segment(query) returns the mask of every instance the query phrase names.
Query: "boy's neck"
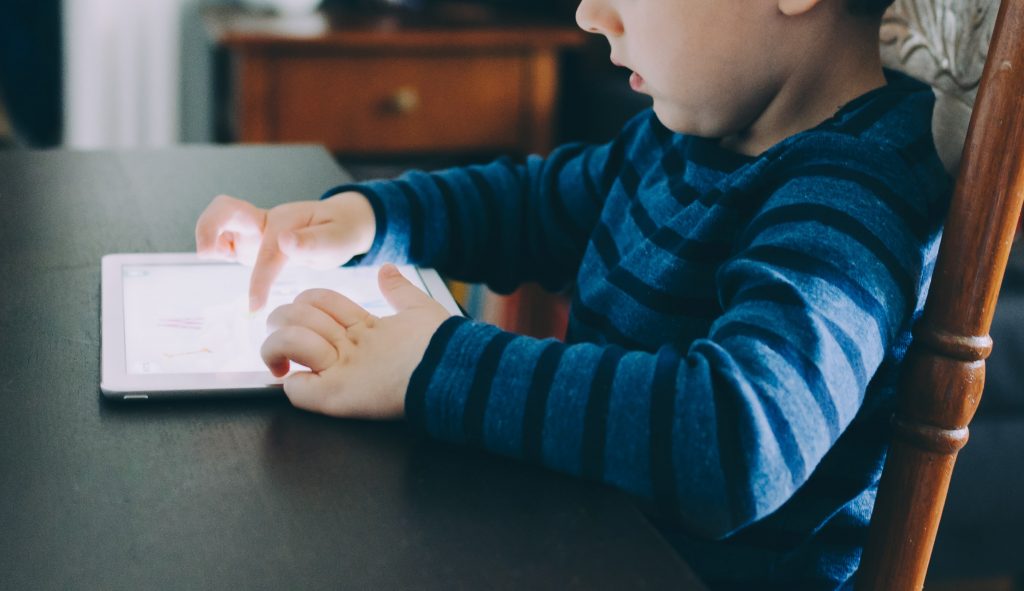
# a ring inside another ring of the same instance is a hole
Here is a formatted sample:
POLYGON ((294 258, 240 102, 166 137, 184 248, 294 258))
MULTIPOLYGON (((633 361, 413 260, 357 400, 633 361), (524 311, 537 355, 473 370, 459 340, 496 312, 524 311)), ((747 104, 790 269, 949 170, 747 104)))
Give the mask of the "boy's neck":
POLYGON ((833 116, 843 105, 868 92, 886 84, 881 61, 878 41, 856 47, 847 45, 844 52, 835 45, 829 47, 828 60, 809 58, 785 80, 758 117, 750 126, 740 132, 720 138, 719 145, 731 151, 755 157, 789 136, 814 127, 833 116))

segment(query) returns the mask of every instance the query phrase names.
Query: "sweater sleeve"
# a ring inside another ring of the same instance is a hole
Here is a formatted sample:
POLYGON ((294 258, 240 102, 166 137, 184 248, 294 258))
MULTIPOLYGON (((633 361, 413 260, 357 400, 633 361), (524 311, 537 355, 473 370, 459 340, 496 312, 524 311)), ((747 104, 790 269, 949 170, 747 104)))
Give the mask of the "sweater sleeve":
POLYGON ((527 338, 461 318, 451 318, 438 330, 414 374, 406 398, 407 418, 436 438, 479 446, 575 475, 606 482, 654 503, 661 513, 698 534, 718 539, 775 511, 804 482, 860 409, 869 381, 912 318, 929 275, 939 236, 939 215, 897 197, 883 186, 860 178, 821 176, 831 171, 811 170, 780 182, 754 216, 734 256, 719 269, 716 288, 724 310, 705 337, 689 343, 684 351, 670 344, 652 352, 527 338))
POLYGON ((369 197, 378 223, 375 242, 360 263, 407 262, 436 269, 457 280, 487 284, 498 293, 509 293, 525 281, 537 281, 552 291, 562 289, 574 279, 591 231, 595 226, 610 185, 622 161, 623 147, 636 123, 629 124, 612 143, 597 146, 580 144, 563 145, 547 157, 530 156, 523 164, 504 158, 486 165, 462 167, 431 173, 413 170, 396 179, 344 185, 329 190, 323 198, 348 190, 357 191, 369 197))

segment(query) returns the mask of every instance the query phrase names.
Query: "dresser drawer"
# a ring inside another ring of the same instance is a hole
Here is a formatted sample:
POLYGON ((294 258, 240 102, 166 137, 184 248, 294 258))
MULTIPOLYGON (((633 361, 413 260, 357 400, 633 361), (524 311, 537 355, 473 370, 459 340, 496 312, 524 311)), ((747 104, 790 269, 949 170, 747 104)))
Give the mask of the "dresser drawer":
POLYGON ((355 55, 333 56, 313 55, 279 56, 273 60, 273 87, 269 89, 270 131, 273 141, 323 143, 334 152, 380 153, 384 152, 491 149, 512 149, 521 144, 527 131, 526 63, 522 57, 513 54, 478 55, 444 54, 436 55, 355 55))

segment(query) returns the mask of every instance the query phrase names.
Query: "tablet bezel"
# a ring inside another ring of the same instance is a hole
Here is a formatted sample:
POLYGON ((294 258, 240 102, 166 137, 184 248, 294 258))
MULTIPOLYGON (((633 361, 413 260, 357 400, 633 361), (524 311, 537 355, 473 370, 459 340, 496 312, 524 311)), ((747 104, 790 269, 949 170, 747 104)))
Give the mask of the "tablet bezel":
MULTIPOLYGON (((269 371, 253 372, 131 374, 127 373, 125 344, 123 267, 127 265, 197 265, 226 264, 220 261, 201 260, 195 253, 120 253, 103 256, 101 263, 101 372, 100 391, 108 398, 131 400, 204 396, 261 395, 281 394, 283 378, 275 378, 269 371)), ((413 267, 431 296, 454 315, 462 315, 459 306, 436 270, 413 267)))

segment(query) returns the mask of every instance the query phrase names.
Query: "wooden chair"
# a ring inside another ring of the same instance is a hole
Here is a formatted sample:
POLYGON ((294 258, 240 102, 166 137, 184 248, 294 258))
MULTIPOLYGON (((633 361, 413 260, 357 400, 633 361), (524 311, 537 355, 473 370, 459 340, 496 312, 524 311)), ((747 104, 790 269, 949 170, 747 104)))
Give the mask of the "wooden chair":
POLYGON ((908 357, 898 409, 893 421, 893 438, 877 496, 869 538, 855 584, 858 590, 922 588, 957 453, 968 440, 968 427, 980 400, 985 378, 985 361, 993 345, 988 333, 1024 197, 1024 0, 960 0, 896 0, 883 25, 883 52, 887 62, 933 83, 938 98, 934 127, 940 153, 950 170, 959 172, 928 300, 908 357), (969 127, 963 127, 973 104, 969 127))

